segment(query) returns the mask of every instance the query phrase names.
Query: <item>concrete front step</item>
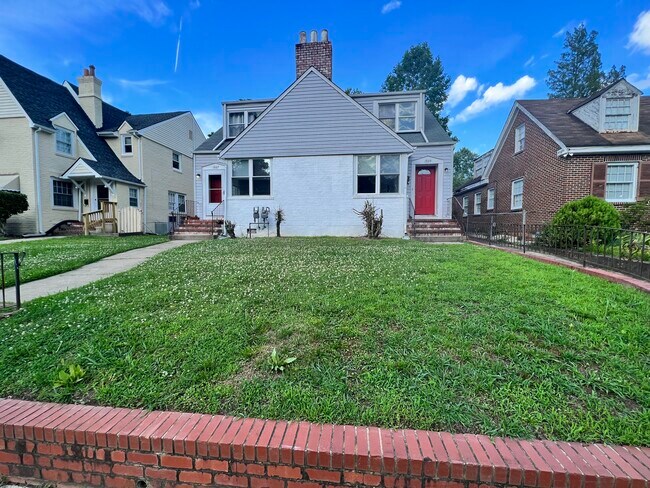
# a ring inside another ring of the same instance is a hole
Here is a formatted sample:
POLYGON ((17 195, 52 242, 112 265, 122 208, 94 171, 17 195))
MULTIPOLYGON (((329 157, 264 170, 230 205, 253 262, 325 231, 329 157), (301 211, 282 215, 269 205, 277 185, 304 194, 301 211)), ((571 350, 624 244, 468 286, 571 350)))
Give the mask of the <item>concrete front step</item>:
POLYGON ((463 235, 418 235, 413 238, 413 239, 424 242, 437 243, 444 243, 463 242, 464 240, 463 235))
POLYGON ((214 238, 215 236, 208 233, 195 233, 185 232, 183 233, 175 233, 171 236, 172 240, 209 240, 214 238))

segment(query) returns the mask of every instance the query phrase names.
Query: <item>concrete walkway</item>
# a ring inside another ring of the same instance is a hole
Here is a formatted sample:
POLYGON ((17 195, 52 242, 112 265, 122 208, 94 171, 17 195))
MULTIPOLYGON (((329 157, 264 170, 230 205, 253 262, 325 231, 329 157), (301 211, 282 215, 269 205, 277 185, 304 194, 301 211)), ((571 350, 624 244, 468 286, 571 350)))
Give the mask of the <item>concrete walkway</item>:
MULTIPOLYGON (((110 276, 129 270, 161 252, 195 242, 190 240, 170 241, 113 255, 71 271, 63 273, 46 278, 22 284, 20 289, 22 303, 38 298, 77 288, 110 276)), ((7 288, 7 296, 11 301, 15 296, 15 288, 7 288)))

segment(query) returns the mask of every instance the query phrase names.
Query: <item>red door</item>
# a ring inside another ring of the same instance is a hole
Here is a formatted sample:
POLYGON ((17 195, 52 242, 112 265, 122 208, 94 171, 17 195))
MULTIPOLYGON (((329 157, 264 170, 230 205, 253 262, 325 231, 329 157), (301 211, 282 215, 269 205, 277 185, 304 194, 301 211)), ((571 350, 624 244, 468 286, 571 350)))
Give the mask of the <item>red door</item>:
POLYGON ((211 174, 209 177, 209 203, 213 204, 217 204, 222 202, 222 182, 221 175, 211 174))
POLYGON ((429 167, 416 167, 415 196, 415 215, 431 215, 435 214, 435 183, 436 181, 435 166, 429 167))

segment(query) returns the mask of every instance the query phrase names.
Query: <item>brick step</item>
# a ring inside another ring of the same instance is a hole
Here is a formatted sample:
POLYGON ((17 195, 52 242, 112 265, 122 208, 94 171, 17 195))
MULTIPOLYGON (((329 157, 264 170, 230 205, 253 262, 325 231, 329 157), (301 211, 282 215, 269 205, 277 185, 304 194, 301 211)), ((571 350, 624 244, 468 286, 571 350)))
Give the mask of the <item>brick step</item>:
POLYGON ((434 236, 438 235, 442 236, 457 235, 462 236, 462 232, 457 229, 455 230, 441 231, 421 230, 417 230, 414 234, 411 230, 411 235, 415 234, 415 236, 434 236))
POLYGON ((408 228, 411 229, 415 228, 417 230, 442 230, 440 231, 449 230, 456 230, 460 231, 460 227, 458 226, 441 226, 421 225, 417 225, 415 226, 409 225, 408 228))

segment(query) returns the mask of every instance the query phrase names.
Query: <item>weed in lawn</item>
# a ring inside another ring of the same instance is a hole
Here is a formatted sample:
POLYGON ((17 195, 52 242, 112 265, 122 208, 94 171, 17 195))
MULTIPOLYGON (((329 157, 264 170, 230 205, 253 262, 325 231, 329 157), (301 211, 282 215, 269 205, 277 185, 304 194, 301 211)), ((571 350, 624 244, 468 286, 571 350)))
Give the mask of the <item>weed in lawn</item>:
MULTIPOLYGON (((76 364, 69 364, 68 366, 58 372, 56 378, 53 383, 53 387, 56 389, 62 389, 69 390, 76 386, 79 383, 83 381, 86 375, 86 371, 80 366, 76 364)), ((61 365, 65 366, 65 362, 63 360, 61 365)))
POLYGON ((276 348, 273 349, 268 360, 268 364, 269 368, 272 372, 278 373, 282 373, 288 365, 296 361, 297 357, 283 357, 278 354, 276 348))

